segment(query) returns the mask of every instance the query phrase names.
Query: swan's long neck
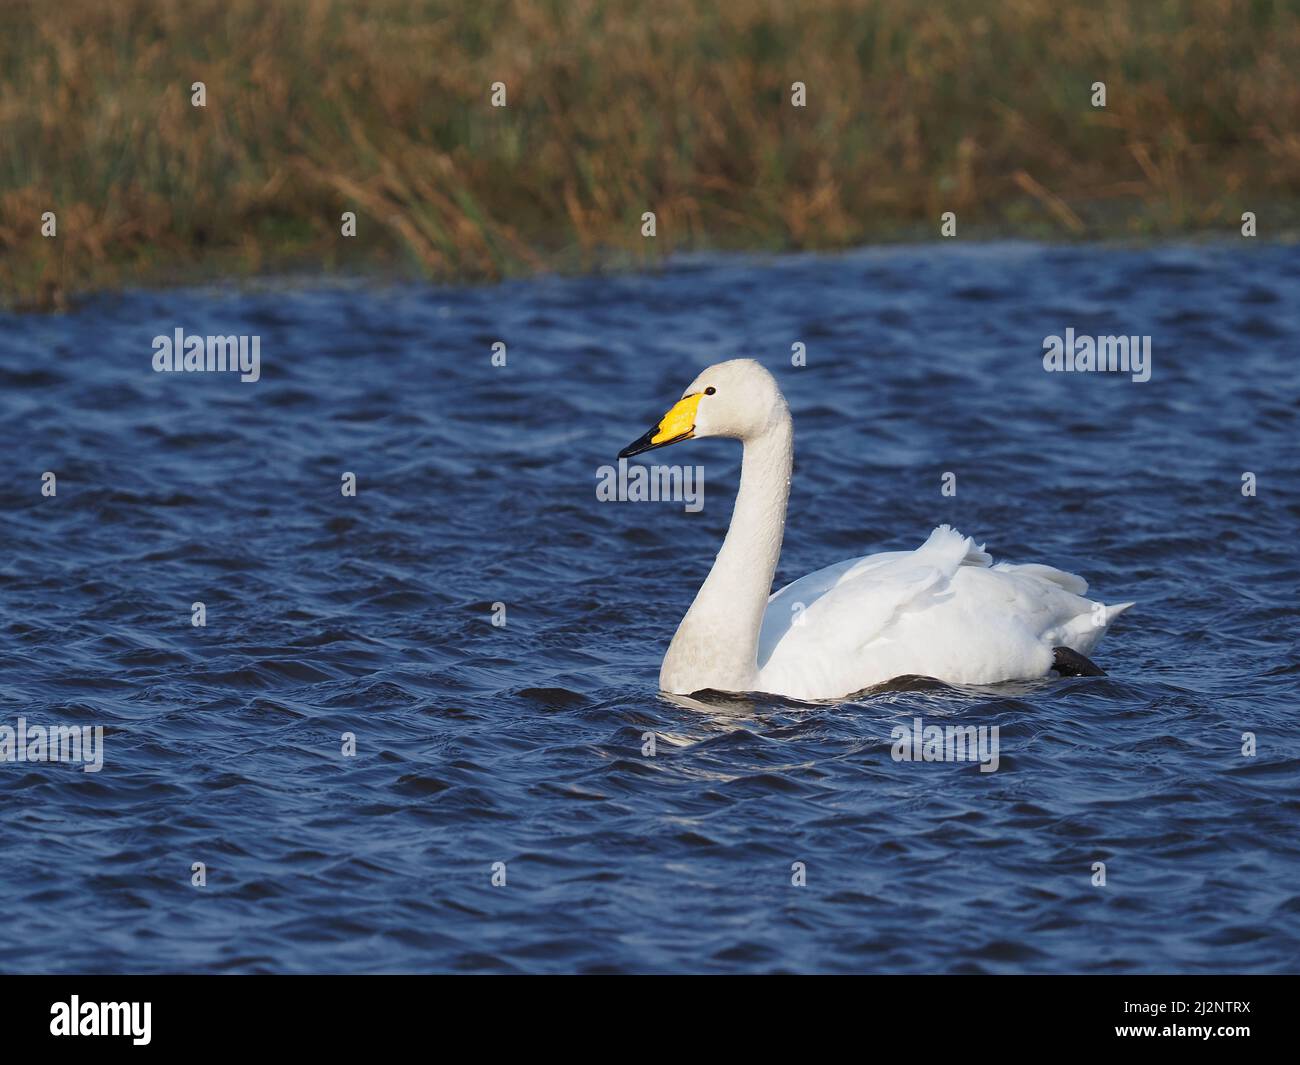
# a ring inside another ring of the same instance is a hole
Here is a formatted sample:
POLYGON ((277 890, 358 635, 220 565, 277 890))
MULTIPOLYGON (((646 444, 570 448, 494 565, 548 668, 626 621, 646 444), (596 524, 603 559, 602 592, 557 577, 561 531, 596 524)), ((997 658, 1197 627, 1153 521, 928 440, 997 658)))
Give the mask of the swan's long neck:
POLYGON ((764 432, 745 441, 739 489, 729 530, 708 576, 679 627, 665 657, 659 676, 662 690, 686 694, 706 688, 735 692, 754 690, 758 675, 757 658, 759 634, 782 542, 792 467, 793 431, 789 412, 783 402, 764 432))

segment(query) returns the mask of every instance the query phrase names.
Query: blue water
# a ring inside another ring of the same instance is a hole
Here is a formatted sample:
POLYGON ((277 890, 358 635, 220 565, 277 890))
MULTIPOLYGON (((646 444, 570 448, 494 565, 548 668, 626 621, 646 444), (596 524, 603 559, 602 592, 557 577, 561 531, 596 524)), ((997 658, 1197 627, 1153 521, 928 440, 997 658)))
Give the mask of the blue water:
POLYGON ((784 258, 688 257, 651 276, 526 281, 488 288, 378 287, 359 282, 140 292, 96 298, 65 317, 0 317, 4 555, 0 567, 0 723, 104 725, 104 767, 0 763, 0 969, 8 971, 511 971, 1268 972, 1300 969, 1300 648, 1297 641, 1300 249, 1245 242, 1207 247, 932 246, 784 258), (832 707, 726 698, 693 709, 657 695, 658 662, 726 531, 739 461, 735 443, 701 440, 643 458, 704 466, 705 504, 597 501, 597 470, 659 417, 704 364, 744 354, 777 374, 796 419, 796 468, 778 584, 850 555, 915 546, 948 521, 1006 560, 1044 562, 1085 575, 1098 599, 1138 601, 1093 655, 1110 675, 964 691, 913 679, 832 707), (261 335, 261 381, 151 371, 152 337, 175 331, 261 335), (1066 330, 1152 336, 1153 378, 1043 372, 1043 337, 1066 330), (913 718, 1000 726, 1001 767, 892 761, 890 729, 913 718), (42 472, 57 474, 57 496, 41 496, 42 472), (956 497, 940 493, 943 472, 957 473, 956 497), (793 343, 806 344, 807 366, 790 366, 793 343), (507 344, 507 366, 490 364, 496 340, 507 344))

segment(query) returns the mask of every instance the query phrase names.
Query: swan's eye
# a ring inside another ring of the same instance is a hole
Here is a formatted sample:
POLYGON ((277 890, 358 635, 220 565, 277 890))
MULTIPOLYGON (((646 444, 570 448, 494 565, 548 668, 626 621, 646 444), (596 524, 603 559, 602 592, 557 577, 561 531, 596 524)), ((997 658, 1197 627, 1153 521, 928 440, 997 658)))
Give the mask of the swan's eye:
POLYGON ((716 387, 710 386, 705 389, 705 395, 712 395, 716 393, 716 387))

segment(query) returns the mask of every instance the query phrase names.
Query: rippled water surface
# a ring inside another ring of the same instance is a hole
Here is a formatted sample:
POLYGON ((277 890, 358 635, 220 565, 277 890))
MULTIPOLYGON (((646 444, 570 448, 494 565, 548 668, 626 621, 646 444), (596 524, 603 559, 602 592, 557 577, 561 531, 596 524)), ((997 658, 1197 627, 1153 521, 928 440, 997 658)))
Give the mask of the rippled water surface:
POLYGON ((96 299, 66 317, 0 317, 4 554, 0 566, 0 723, 104 725, 105 763, 97 774, 64 764, 0 763, 0 969, 28 971, 1290 971, 1300 968, 1300 658, 1296 635, 1300 320, 1300 251, 1248 243, 1134 250, 1006 245, 890 249, 830 257, 684 259, 654 276, 522 282, 478 289, 352 285, 148 292, 96 299), (723 537, 735 488, 739 447, 709 439, 645 457, 705 467, 705 507, 596 500, 597 470, 654 421, 706 363, 753 355, 776 373, 796 419, 796 469, 779 584, 852 554, 916 546, 943 520, 986 543, 996 558, 1046 562, 1086 576, 1099 599, 1138 601, 1094 655, 1110 675, 966 691, 915 680, 832 707, 734 699, 691 708, 657 695, 658 661, 723 537), (151 372, 152 337, 174 331, 261 335, 262 381, 151 372), (1000 726, 1001 769, 892 761, 890 729, 913 718, 1000 726), (1150 334, 1153 379, 1043 372, 1042 339, 1069 326, 1081 334, 1150 334), (40 495, 42 472, 57 473, 57 497, 40 495), (794 342, 807 345, 807 367, 789 365, 794 342), (943 472, 957 473, 957 496, 940 494, 943 472), (193 863, 207 864, 207 887, 191 886, 193 863), (807 886, 792 887, 792 863, 806 863, 807 886), (192 603, 206 604, 207 627, 191 625, 192 603), (507 344, 507 366, 490 365, 496 340, 507 344))

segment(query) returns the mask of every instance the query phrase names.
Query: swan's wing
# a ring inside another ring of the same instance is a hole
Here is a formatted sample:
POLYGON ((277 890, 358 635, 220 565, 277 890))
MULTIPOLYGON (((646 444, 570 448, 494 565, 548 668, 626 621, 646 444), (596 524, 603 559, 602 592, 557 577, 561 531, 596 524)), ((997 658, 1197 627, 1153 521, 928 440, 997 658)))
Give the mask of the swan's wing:
POLYGON ((984 549, 945 525, 939 527, 917 551, 880 554, 839 563, 792 583, 770 598, 759 639, 759 669, 764 689, 809 698, 837 697, 911 672, 959 683, 980 683, 1044 675, 1051 667, 1053 646, 1066 646, 1086 654, 1101 636, 1110 620, 1130 604, 1109 608, 1083 598, 1088 585, 1077 576, 1039 564, 993 566, 984 549))
POLYGON ((813 652, 819 657, 835 654, 849 654, 878 637, 901 612, 923 606, 929 596, 940 593, 961 565, 987 567, 992 560, 982 549, 947 525, 941 525, 916 551, 879 553, 838 563, 796 580, 770 596, 759 636, 759 666, 761 670, 779 645, 784 653, 813 652))
POLYGON ((1088 585, 1084 578, 1044 565, 1035 563, 1019 564, 1002 562, 992 567, 995 572, 1019 574, 1044 580, 1054 584, 1075 595, 1082 596, 1087 595, 1088 585))

